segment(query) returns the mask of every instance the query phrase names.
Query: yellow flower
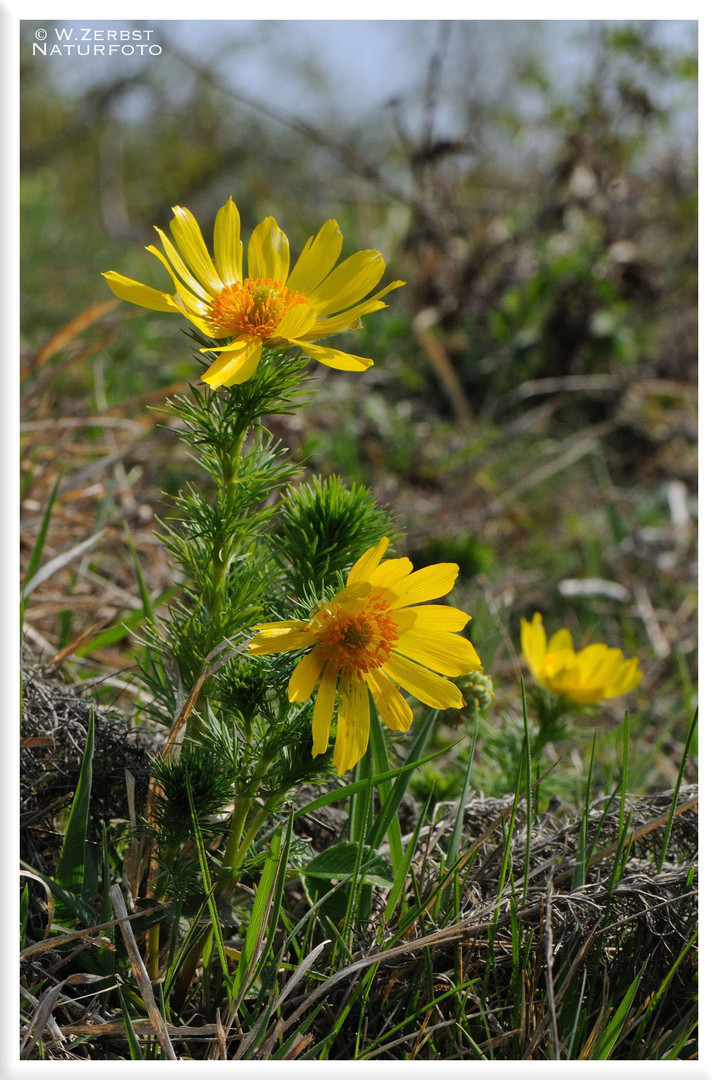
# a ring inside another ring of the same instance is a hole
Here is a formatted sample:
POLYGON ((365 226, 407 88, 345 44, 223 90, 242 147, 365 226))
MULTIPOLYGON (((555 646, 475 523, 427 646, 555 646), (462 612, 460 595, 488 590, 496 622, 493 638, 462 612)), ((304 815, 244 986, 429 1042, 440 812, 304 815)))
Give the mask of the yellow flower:
POLYGON ((416 571, 408 558, 382 559, 389 543, 386 537, 357 561, 348 574, 346 586, 331 601, 319 607, 308 621, 288 621, 262 624, 253 628, 258 632, 248 646, 250 653, 260 655, 312 648, 299 662, 289 682, 288 693, 290 701, 306 702, 319 684, 313 714, 313 756, 326 752, 338 683, 339 697, 336 739, 333 760, 340 775, 354 766, 367 750, 370 724, 369 692, 381 719, 392 730, 408 731, 413 719, 411 708, 396 686, 400 686, 426 705, 437 709, 460 708, 464 703, 459 689, 444 676, 454 677, 481 668, 481 662, 470 642, 459 634, 471 616, 451 606, 420 603, 446 595, 452 589, 458 573, 457 564, 439 563, 416 571))
POLYGON ((342 234, 336 221, 330 220, 307 243, 290 273, 289 241, 272 216, 265 219, 254 230, 248 244, 246 277, 244 273, 239 213, 231 197, 217 213, 214 226, 214 261, 210 255, 195 217, 185 208, 176 205, 170 227, 175 244, 157 227, 164 254, 151 244, 147 249, 161 261, 173 280, 175 293, 165 293, 111 271, 103 274, 115 296, 149 309, 183 315, 210 339, 232 338, 228 344, 200 350, 220 354, 201 377, 213 388, 245 382, 254 373, 264 347, 300 347, 308 356, 328 366, 349 371, 365 371, 374 361, 314 343, 321 338, 358 328, 360 317, 386 306, 380 298, 405 283, 396 280, 367 299, 367 294, 379 283, 386 265, 379 251, 368 250, 357 252, 336 265, 342 246, 342 234))
POLYGON ((638 669, 638 658, 624 659, 621 650, 598 643, 589 645, 578 652, 574 650, 571 634, 567 629, 560 629, 547 641, 540 613, 535 613, 531 622, 521 619, 521 643, 523 655, 532 674, 536 681, 557 695, 567 696, 580 703, 587 704, 620 696, 634 689, 642 679, 642 674, 638 669))

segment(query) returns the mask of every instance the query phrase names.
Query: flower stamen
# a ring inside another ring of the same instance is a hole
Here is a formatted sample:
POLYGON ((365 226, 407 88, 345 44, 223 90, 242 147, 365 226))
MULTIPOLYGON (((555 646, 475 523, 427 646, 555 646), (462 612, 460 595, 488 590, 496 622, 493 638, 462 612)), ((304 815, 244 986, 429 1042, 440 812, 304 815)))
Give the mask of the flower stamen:
POLYGON ((234 282, 223 289, 209 305, 207 320, 217 337, 244 335, 266 339, 272 336, 284 315, 296 305, 309 303, 304 295, 288 288, 280 282, 265 278, 257 279, 245 278, 243 282, 234 282))
POLYGON ((316 617, 320 627, 318 633, 319 647, 326 658, 336 663, 339 669, 354 674, 379 668, 386 664, 399 637, 398 629, 388 604, 373 596, 362 609, 356 612, 350 612, 343 608, 324 608, 316 617))

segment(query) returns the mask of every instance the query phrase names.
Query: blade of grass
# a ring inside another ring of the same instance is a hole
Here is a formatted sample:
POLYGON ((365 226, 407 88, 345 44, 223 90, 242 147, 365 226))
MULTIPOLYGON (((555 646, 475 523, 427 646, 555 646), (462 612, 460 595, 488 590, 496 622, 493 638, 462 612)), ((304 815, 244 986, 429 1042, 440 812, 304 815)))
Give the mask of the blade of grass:
POLYGON ((258 972, 257 961, 260 951, 261 941, 268 926, 273 909, 281 902, 281 892, 284 886, 284 881, 281 874, 282 861, 286 869, 288 849, 291 839, 292 820, 290 815, 283 843, 281 833, 276 831, 271 839, 265 864, 256 890, 254 902, 245 933, 245 939, 237 971, 235 975, 231 996, 237 1007, 258 972))
POLYGON ((626 816, 626 807, 628 772, 629 731, 629 715, 627 711, 624 716, 621 771, 619 779, 620 798, 619 803, 619 817, 615 856, 607 888, 606 913, 608 918, 614 889, 621 877, 629 857, 632 845, 631 840, 627 840, 631 819, 630 811, 626 816))
POLYGON ((395 871, 395 879, 386 901, 383 917, 384 923, 388 927, 399 900, 402 900, 402 911, 405 912, 407 903, 406 898, 406 878, 414 856, 419 837, 428 813, 429 805, 428 799, 422 807, 414 830, 403 855, 402 861, 395 871))
MULTIPOLYGON (((56 480, 47 502, 34 545, 29 558, 25 573, 25 585, 33 579, 40 565, 49 527, 52 512, 57 496, 62 478, 61 471, 56 480)), ((20 608, 21 628, 24 618, 25 604, 27 595, 24 587, 21 591, 21 603, 20 608)))
POLYGON ((139 588, 142 605, 142 609, 145 617, 150 623, 154 624, 154 605, 148 588, 145 581, 140 562, 132 537, 131 531, 126 521, 124 523, 126 542, 131 555, 139 588))
POLYGON ((366 825, 369 817, 371 804, 373 800, 373 789, 375 782, 373 777, 372 760, 371 754, 364 754, 354 767, 354 779, 357 787, 350 800, 349 808, 348 831, 349 839, 358 844, 360 850, 366 834, 366 825))
POLYGON ((586 982, 588 978, 588 968, 583 967, 581 985, 576 998, 576 1008, 571 1032, 565 1056, 567 1060, 573 1060, 573 1050, 578 1030, 579 1020, 581 1017, 581 1010, 586 982))
POLYGON ((130 1056, 130 1060, 144 1060, 144 1056, 134 1029, 125 1000, 125 996, 122 988, 120 986, 119 993, 120 1003, 128 1041, 130 1056))
MULTIPOLYGON (((456 810, 456 816, 450 837, 446 855, 446 862, 448 866, 453 868, 457 862, 460 850, 466 806, 470 789, 471 773, 478 734, 478 707, 475 703, 474 710, 474 727, 461 795, 456 810)), ((452 903, 452 890, 448 890, 443 893, 439 903, 444 915, 452 903)))
POLYGON ((214 893, 215 886, 211 882, 203 839, 189 780, 187 780, 186 787, 192 822, 195 842, 203 886, 209 910, 212 929, 223 974, 225 978, 229 979, 229 971, 226 956, 223 945, 223 938, 214 893))
MULTIPOLYGON (((393 784, 391 796, 383 806, 375 821, 367 842, 371 847, 376 848, 381 844, 391 821, 396 816, 400 803, 408 788, 412 771, 424 763, 421 756, 428 741, 439 711, 435 710, 423 717, 416 723, 406 763, 393 784)), ((384 777, 377 777, 374 782, 380 782, 384 777)))
POLYGON ((676 1060, 690 1038, 697 1032, 698 1024, 698 1008, 697 1001, 690 1013, 678 1027, 666 1035, 675 1040, 674 1045, 668 1050, 660 1052, 661 1060, 676 1060))
MULTIPOLYGON (((380 773, 389 772, 389 764, 384 729, 378 717, 373 699, 370 706, 370 743, 371 755, 380 773)), ((387 831, 392 865, 396 874, 402 861, 403 853, 400 828, 398 818, 394 815, 389 823, 387 831)), ((389 782, 375 781, 379 794, 382 807, 388 802, 391 796, 391 787, 389 782)))
MULTIPOLYGON (((356 853, 353 871, 349 886, 349 893, 343 929, 347 931, 347 940, 341 935, 336 944, 342 943, 346 951, 347 957, 351 959, 356 915, 361 920, 365 920, 369 917, 371 906, 372 887, 364 881, 362 862, 364 861, 364 841, 368 834, 373 798, 373 781, 371 755, 367 754, 361 759, 357 766, 362 777, 369 780, 369 786, 361 792, 352 797, 349 821, 349 832, 356 844, 356 853)), ((374 845, 370 845, 370 854, 374 855, 376 849, 374 845)), ((334 963, 334 949, 331 962, 334 963)))
POLYGON ((585 886, 588 858, 587 852, 588 834, 588 822, 590 810, 591 790, 591 785, 596 749, 597 736, 594 732, 586 782, 583 813, 581 818, 579 838, 579 856, 573 874, 571 885, 572 892, 585 886))
POLYGON ((383 1048, 382 1043, 398 1033, 407 1025, 418 1020, 437 1005, 454 997, 459 993, 477 985, 480 981, 480 976, 451 987, 447 990, 434 996, 426 1003, 417 1008, 377 1039, 367 1045, 355 1060, 361 1060, 376 1057, 383 1048))
POLYGON ((171 1060, 177 1060, 167 1029, 166 1023, 155 1001, 152 986, 138 948, 129 920, 121 888, 118 884, 113 884, 110 891, 114 914, 118 918, 123 939, 131 964, 133 972, 149 1018, 165 1056, 171 1060))
POLYGON ((469 752, 468 763, 465 774, 461 795, 457 806, 455 822, 450 836, 447 851, 447 863, 452 864, 457 861, 461 843, 465 811, 470 789, 471 771, 478 734, 478 705, 475 704, 474 721, 474 728, 469 752))
POLYGON ((32 579, 40 565, 52 512, 63 474, 59 474, 56 480, 47 502, 36 538, 26 569, 25 578, 26 582, 32 579))
MULTIPOLYGON (((79 658, 86 657, 94 652, 111 646, 127 637, 129 633, 146 620, 145 610, 137 610, 132 612, 82 643, 73 652, 79 658)), ((166 602, 178 593, 180 587, 175 586, 165 591, 157 598, 157 606, 166 602)))
POLYGON ((21 867, 26 871, 33 871, 29 875, 43 882, 50 891, 53 897, 59 902, 54 909, 58 910, 61 905, 85 926, 89 927, 93 925, 94 919, 94 913, 83 901, 80 897, 59 885, 52 879, 20 860, 21 867))
POLYGON ((698 714, 696 710, 686 739, 675 785, 667 822, 665 827, 663 843, 657 865, 657 872, 661 872, 666 856, 681 785, 685 770, 690 749, 697 723, 698 714))
MULTIPOLYGON (((181 945, 176 954, 172 955, 168 964, 165 979, 165 995, 169 996, 184 962, 205 934, 205 928, 201 923, 204 913, 204 905, 200 905, 196 913, 181 945)), ((175 925, 179 926, 182 911, 178 908, 175 925)))
POLYGON ((26 946, 25 945, 29 907, 29 888, 26 882, 21 893, 20 908, 20 951, 26 946))
POLYGON ((443 865, 443 861, 435 883, 427 895, 422 899, 411 862, 407 863, 407 871, 411 877, 411 888, 418 899, 412 907, 406 909, 393 932, 391 938, 387 940, 387 947, 393 947, 395 943, 403 940, 408 930, 418 921, 420 925, 422 934, 426 933, 425 917, 436 904, 437 899, 446 888, 450 886, 452 877, 465 868, 470 871, 477 853, 482 841, 478 840, 458 859, 456 864, 445 869, 443 865))
POLYGON ((371 995, 371 990, 379 969, 379 964, 368 969, 364 977, 360 979, 357 996, 359 1008, 359 1015, 356 1024, 356 1032, 352 1060, 358 1060, 361 1050, 363 1036, 365 1036, 368 1026, 371 1022, 373 1011, 373 1001, 371 995))
POLYGON ((284 1001, 294 989, 329 942, 329 938, 318 944, 301 962, 291 976, 276 1001, 270 1001, 254 1026, 241 1042, 234 1059, 240 1059, 244 1054, 252 1049, 256 1041, 262 1037, 272 1013, 278 1011, 284 1001))
MULTIPOLYGON (((511 841, 514 831, 519 804, 521 800, 521 785, 523 773, 523 764, 527 754, 527 739, 525 738, 520 762, 518 767, 513 801, 507 827, 504 832, 504 846, 498 884, 496 892, 496 900, 491 938, 493 939, 500 912, 501 901, 510 864, 511 841)), ((506 822, 502 818, 502 830, 506 822)))
MULTIPOLYGON (((328 792, 297 809, 295 813, 295 819, 315 812, 322 807, 349 797, 356 791, 369 785, 370 781, 366 779, 351 783, 328 792)), ((383 774, 376 774, 371 782, 375 784, 398 777, 419 767, 447 753, 454 747, 451 746, 443 748, 417 760, 408 760, 404 765, 383 774)))
POLYGON ((692 934, 669 969, 658 988, 651 997, 634 1037, 633 1046, 636 1050, 640 1045, 650 1018, 663 1000, 664 995, 675 974, 685 957, 692 948, 698 936, 697 928, 692 934))
POLYGON ((530 857, 533 813, 532 796, 532 785, 531 781, 532 769, 531 741, 528 723, 528 713, 526 699, 525 684, 522 677, 520 683, 522 707, 522 718, 526 751, 527 784, 526 789, 526 836, 524 866, 523 899, 527 896, 530 865, 530 857))
MULTIPOLYGON (((88 862, 86 849, 94 750, 94 710, 90 708, 87 735, 77 786, 70 810, 69 816, 55 875, 56 883, 82 900, 86 902, 86 896, 90 891, 90 883, 85 881, 88 862)), ((67 917, 68 912, 60 913, 67 917)))
POLYGON ((31 577, 28 575, 22 590, 23 601, 41 584, 59 570, 63 568, 99 541, 104 534, 105 529, 100 530, 73 547, 52 559, 37 570, 31 577))
POLYGON ((648 962, 645 961, 638 974, 632 982, 612 1017, 602 1032, 598 1041, 588 1056, 591 1060, 608 1060, 615 1045, 622 1033, 641 980, 648 962))

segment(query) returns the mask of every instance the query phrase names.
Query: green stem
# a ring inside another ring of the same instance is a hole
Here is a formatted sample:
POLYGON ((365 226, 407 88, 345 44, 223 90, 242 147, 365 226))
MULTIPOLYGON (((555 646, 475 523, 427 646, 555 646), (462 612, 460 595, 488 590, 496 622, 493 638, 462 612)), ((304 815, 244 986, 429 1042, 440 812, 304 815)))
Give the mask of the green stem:
MULTIPOLYGON (((213 568, 212 580, 209 593, 205 598, 207 621, 204 633, 204 654, 209 653, 219 642, 221 635, 216 632, 216 622, 222 611, 226 593, 226 581, 228 571, 235 554, 233 547, 225 542, 225 537, 216 537, 212 556, 213 568)), ((232 503, 229 493, 234 482, 247 433, 249 427, 244 427, 240 431, 228 451, 222 454, 221 481, 217 481, 217 504, 223 499, 225 503, 232 503)), ((205 717, 209 688, 206 683, 200 691, 194 710, 188 719, 188 731, 190 735, 198 733, 199 717, 205 717)))
MULTIPOLYGON (((279 792, 264 804, 254 801, 258 787, 272 760, 267 756, 260 758, 250 789, 235 797, 233 816, 222 862, 222 870, 216 894, 218 898, 227 899, 231 894, 238 880, 244 858, 251 843, 265 820, 287 792, 279 792), (253 802, 254 808, 250 818, 253 802)), ((190 984, 211 929, 208 929, 185 959, 178 974, 172 1001, 182 1003, 186 997, 190 984)))
MULTIPOLYGON (((218 537, 215 543, 214 560, 214 570, 211 591, 206 603, 209 620, 207 630, 211 631, 212 623, 219 612, 224 594, 227 573, 234 555, 233 549, 225 544, 222 537, 218 537)), ((227 453, 223 454, 222 471, 222 483, 217 485, 219 490, 223 486, 224 492, 218 490, 217 502, 219 503, 221 494, 225 495, 225 501, 231 501, 227 496, 235 480, 237 470, 248 428, 246 427, 241 430, 227 453)))
POLYGON ((147 969, 150 980, 155 982, 159 977, 159 959, 160 937, 160 924, 158 923, 151 927, 148 933, 148 956, 147 969))
MULTIPOLYGON (((245 828, 257 790, 271 760, 266 756, 260 759, 250 790, 236 794, 231 825, 222 862, 222 869, 216 893, 217 898, 227 899, 231 894, 239 877, 243 860, 250 844, 261 825, 276 804, 277 795, 265 805, 256 803, 245 835, 245 828)), ((212 929, 208 929, 207 934, 202 936, 182 963, 173 995, 173 1002, 183 1002, 185 998, 208 936, 212 929)))
MULTIPOLYGON (((238 843, 241 833, 237 831, 234 847, 230 847, 229 839, 223 862, 227 874, 218 889, 218 895, 226 897, 231 893, 237 881, 242 864, 251 844, 263 824, 283 800, 289 787, 278 792, 264 803, 255 803, 254 811, 250 817, 243 838, 238 843)), ((247 818, 247 812, 245 811, 243 826, 247 818)))
MULTIPOLYGON (((159 980, 160 926, 159 922, 149 929, 147 940, 148 944, 147 965, 148 973, 151 980, 159 980)), ((166 895, 166 884, 168 875, 166 867, 175 863, 179 853, 179 843, 172 843, 166 847, 163 853, 164 868, 159 873, 153 892, 153 899, 157 902, 161 901, 166 895)))
POLYGON ((223 868, 239 867, 238 860, 238 850, 246 821, 252 802, 252 797, 247 795, 238 795, 235 800, 232 822, 222 863, 223 868))
MULTIPOLYGON (((227 899, 231 894, 237 882, 244 858, 252 842, 262 825, 281 802, 292 785, 288 785, 263 803, 256 802, 243 838, 239 843, 251 805, 251 797, 245 795, 238 798, 235 804, 235 813, 223 860, 226 876, 220 882, 216 891, 217 898, 227 899)), ((212 931, 210 926, 185 959, 180 969, 172 997, 173 1005, 177 1008, 181 1007, 187 995, 195 971, 208 939, 212 931)))
MULTIPOLYGON (((267 804, 260 804, 255 807, 255 812, 250 821, 249 825, 242 841, 237 850, 236 857, 236 868, 241 867, 244 858, 251 844, 262 825, 270 815, 277 803, 275 799, 271 799, 267 804)), ((232 885, 237 880, 235 876, 232 885)))

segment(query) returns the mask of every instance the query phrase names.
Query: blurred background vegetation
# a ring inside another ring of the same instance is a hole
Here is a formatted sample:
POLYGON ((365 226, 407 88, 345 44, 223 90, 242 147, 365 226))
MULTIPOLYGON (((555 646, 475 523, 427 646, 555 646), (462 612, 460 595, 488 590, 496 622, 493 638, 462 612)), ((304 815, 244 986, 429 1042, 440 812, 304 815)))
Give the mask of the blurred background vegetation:
MULTIPOLYGON (((110 696, 131 694, 134 639, 101 632, 142 612, 127 525, 154 597, 172 589, 175 574, 152 530, 164 497, 194 475, 184 450, 151 409, 199 374, 178 321, 113 302, 99 273, 110 268, 165 289, 161 269, 143 249, 177 204, 188 206, 206 231, 230 193, 241 210, 244 236, 268 213, 288 232, 294 254, 328 217, 338 218, 348 251, 371 246, 387 255, 389 277, 408 282, 350 343, 376 364, 362 377, 314 369, 316 395, 304 411, 273 426, 310 470, 366 483, 397 515, 415 566, 447 558, 461 563, 461 585, 451 600, 473 613, 472 637, 498 691, 475 769, 476 789, 499 795, 510 789, 521 737, 519 623, 539 609, 549 630, 568 625, 577 642, 605 641, 639 657, 646 677, 632 698, 609 703, 565 745, 547 749, 563 762, 557 793, 577 797, 596 727, 599 743, 594 783, 610 788, 620 755, 624 709, 631 711, 631 789, 664 789, 674 783, 694 705, 697 588, 695 544, 697 369, 696 23, 425 22, 144 23, 161 56, 32 56, 36 22, 22 23, 22 197, 23 556, 27 562, 55 481, 61 486, 44 550, 59 566, 28 598, 26 641, 33 651, 110 696), (98 542, 63 562, 63 556, 101 529, 98 542)), ((460 790, 465 740, 425 782, 441 798, 460 790)), ((439 738, 454 744, 463 722, 448 716, 439 738)), ((57 28, 77 25, 44 23, 52 43, 57 28)))

